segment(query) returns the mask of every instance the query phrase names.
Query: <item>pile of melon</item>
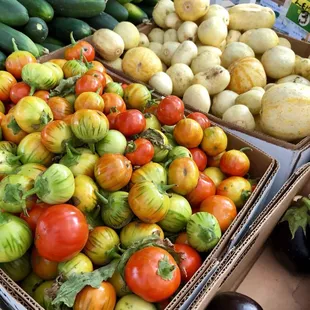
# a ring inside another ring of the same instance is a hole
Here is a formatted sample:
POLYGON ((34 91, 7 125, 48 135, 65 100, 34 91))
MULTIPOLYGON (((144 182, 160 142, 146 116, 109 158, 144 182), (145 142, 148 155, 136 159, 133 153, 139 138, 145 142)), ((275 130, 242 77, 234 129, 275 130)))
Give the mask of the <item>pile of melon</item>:
MULTIPOLYGON (((310 59, 297 56, 291 48, 290 42, 284 38, 280 38, 272 28, 275 21, 275 15, 272 9, 253 4, 241 4, 228 9, 218 5, 209 5, 209 0, 160 0, 154 9, 153 16, 155 26, 148 34, 140 33, 136 27, 127 22, 120 23, 114 31, 115 42, 124 42, 111 59, 102 55, 115 68, 136 79, 149 84, 157 91, 165 95, 175 95, 182 98, 185 104, 195 110, 212 114, 224 120, 241 126, 249 130, 258 130, 278 138, 289 141, 302 138, 310 134, 310 59)), ((110 48, 112 44, 105 44, 105 48, 110 48)))

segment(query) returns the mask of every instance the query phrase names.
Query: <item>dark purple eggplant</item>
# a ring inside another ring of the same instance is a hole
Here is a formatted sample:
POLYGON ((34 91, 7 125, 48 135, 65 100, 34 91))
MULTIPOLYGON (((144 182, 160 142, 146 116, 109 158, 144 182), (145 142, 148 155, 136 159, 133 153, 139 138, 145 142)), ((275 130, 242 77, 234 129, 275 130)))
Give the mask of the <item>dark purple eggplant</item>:
POLYGON ((286 212, 281 220, 277 225, 274 230, 271 237, 273 249, 276 259, 290 271, 301 273, 310 273, 310 200, 304 197, 293 203, 293 204, 286 212))
POLYGON ((249 297, 245 295, 235 292, 222 292, 224 293, 220 293, 215 296, 205 310, 259 310, 263 310, 263 308, 255 301, 249 297))

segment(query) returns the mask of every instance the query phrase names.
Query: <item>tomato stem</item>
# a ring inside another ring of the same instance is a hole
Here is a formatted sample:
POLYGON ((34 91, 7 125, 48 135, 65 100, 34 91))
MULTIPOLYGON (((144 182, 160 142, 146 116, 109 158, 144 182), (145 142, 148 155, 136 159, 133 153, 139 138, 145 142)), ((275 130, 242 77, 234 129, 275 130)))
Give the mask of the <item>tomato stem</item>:
POLYGON ((73 30, 70 34, 70 38, 72 46, 76 45, 76 42, 73 35, 73 30))
POLYGON ((98 199, 103 205, 107 205, 109 201, 107 200, 109 199, 107 199, 97 191, 95 191, 95 194, 98 199))
POLYGON ((253 151, 253 149, 249 147, 243 147, 245 148, 241 148, 240 151, 241 152, 245 153, 243 152, 247 151, 253 151))
POLYGON ((134 140, 133 142, 132 140, 128 142, 127 145, 125 152, 126 153, 130 153, 134 152, 137 148, 135 142, 134 144, 134 140))
POLYGON ((15 156, 9 157, 7 158, 7 162, 9 165, 13 165, 23 156, 21 155, 17 155, 19 156, 15 156))
POLYGON ((15 38, 12 38, 12 41, 14 52, 20 51, 19 50, 16 43, 15 38))
POLYGON ((30 85, 31 87, 29 94, 29 96, 33 96, 34 92, 35 94, 36 88, 35 87, 30 85))
POLYGON ((88 143, 88 145, 93 154, 97 153, 96 152, 95 148, 95 144, 93 143, 88 143))
POLYGON ((166 255, 159 261, 158 266, 157 275, 158 275, 164 280, 168 281, 172 280, 174 273, 175 268, 176 270, 176 266, 170 263, 168 258, 166 255))
POLYGON ((158 185, 160 189, 160 190, 165 192, 170 189, 176 186, 176 184, 171 184, 167 185, 158 185))

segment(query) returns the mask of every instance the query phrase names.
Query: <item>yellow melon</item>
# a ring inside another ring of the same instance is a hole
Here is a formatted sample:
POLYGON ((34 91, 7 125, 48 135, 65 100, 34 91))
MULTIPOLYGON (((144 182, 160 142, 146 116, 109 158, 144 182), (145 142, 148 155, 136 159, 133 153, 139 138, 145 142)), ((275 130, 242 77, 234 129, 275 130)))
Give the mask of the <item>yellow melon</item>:
POLYGON ((182 20, 187 21, 195 21, 197 20, 206 14, 209 8, 210 4, 210 0, 175 0, 174 2, 175 10, 177 14, 182 20))

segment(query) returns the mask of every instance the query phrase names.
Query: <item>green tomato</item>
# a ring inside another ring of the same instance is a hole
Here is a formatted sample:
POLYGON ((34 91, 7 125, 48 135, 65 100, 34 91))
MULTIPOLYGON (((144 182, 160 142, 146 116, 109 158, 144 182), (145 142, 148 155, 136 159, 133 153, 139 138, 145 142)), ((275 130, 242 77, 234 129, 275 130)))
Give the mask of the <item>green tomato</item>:
POLYGON ((96 144, 96 149, 99 155, 101 156, 108 153, 117 154, 124 154, 127 145, 127 141, 124 135, 120 132, 112 129, 108 131, 107 135, 100 141, 96 144))
POLYGON ((26 278, 31 271, 30 256, 28 252, 26 254, 19 258, 13 261, 5 263, 0 264, 0 268, 14 281, 17 282, 21 281, 26 278))
POLYGON ((179 232, 185 228, 192 214, 192 210, 190 205, 188 201, 182 196, 175 194, 171 194, 170 199, 170 207, 164 219, 159 222, 158 224, 164 231, 171 232, 179 232))
POLYGON ((146 301, 137 295, 131 294, 123 297, 118 301, 115 307, 115 310, 155 310, 157 309, 155 305, 151 303, 146 301))
POLYGON ((144 130, 146 130, 150 128, 158 130, 161 130, 161 125, 159 121, 156 116, 150 113, 146 113, 145 115, 146 125, 144 130))
POLYGON ((39 175, 35 181, 34 188, 30 190, 25 194, 23 198, 35 194, 39 197, 39 199, 48 204, 61 204, 66 202, 73 196, 75 189, 75 184, 74 177, 70 169, 65 166, 61 164, 54 164, 45 171, 40 175, 39 175))
POLYGON ((25 193, 32 189, 34 182, 34 180, 29 177, 21 175, 12 174, 7 176, 1 180, 0 185, 0 208, 8 212, 15 213, 26 211, 27 203, 29 203, 28 206, 30 206, 31 200, 29 199, 26 201, 23 197, 25 193))
POLYGON ((75 274, 79 274, 91 272, 93 271, 93 266, 91 261, 85 254, 81 253, 80 253, 68 261, 62 262, 58 264, 58 272, 63 275, 65 279, 68 279, 71 275, 75 274))
POLYGON ((54 309, 52 305, 52 298, 48 296, 47 291, 47 290, 51 288, 54 283, 54 281, 45 281, 37 287, 34 293, 33 297, 45 310, 54 309))
POLYGON ((221 237, 221 231, 220 226, 216 218, 211 214, 207 212, 199 212, 192 215, 187 224, 186 232, 188 237, 189 244, 199 252, 206 252, 212 250, 216 246, 219 241, 221 237))
POLYGON ((0 212, 0 263, 11 262, 23 256, 27 251, 30 247, 32 243, 32 233, 27 223, 18 217, 5 212, 0 212))
POLYGON ((122 97, 123 97, 124 93, 124 91, 120 83, 114 82, 109 82, 104 89, 104 93, 115 93, 122 97))
POLYGON ((29 295, 32 297, 34 296, 34 293, 37 288, 45 281, 39 277, 33 272, 32 272, 23 280, 21 284, 21 288, 29 295))
POLYGON ((104 198, 102 195, 98 194, 99 201, 101 202, 101 215, 103 220, 106 225, 115 229, 119 229, 123 227, 129 223, 133 219, 134 215, 130 208, 128 201, 128 192, 118 191, 117 192, 111 193, 108 197, 108 199, 104 198))
POLYGON ((120 273, 116 270, 111 278, 108 279, 108 282, 111 283, 115 290, 118 297, 121 297, 130 294, 131 292, 123 278, 120 273))
POLYGON ((186 147, 180 146, 176 146, 170 151, 169 151, 167 163, 166 161, 165 166, 167 166, 173 161, 178 158, 182 158, 187 157, 192 158, 192 155, 190 151, 186 147))

